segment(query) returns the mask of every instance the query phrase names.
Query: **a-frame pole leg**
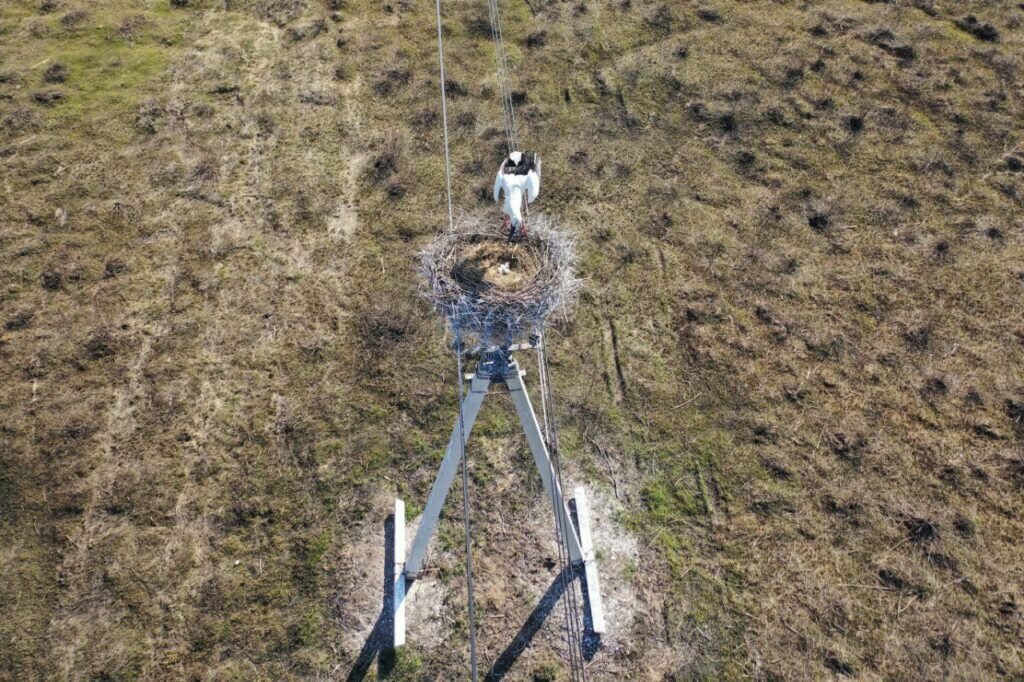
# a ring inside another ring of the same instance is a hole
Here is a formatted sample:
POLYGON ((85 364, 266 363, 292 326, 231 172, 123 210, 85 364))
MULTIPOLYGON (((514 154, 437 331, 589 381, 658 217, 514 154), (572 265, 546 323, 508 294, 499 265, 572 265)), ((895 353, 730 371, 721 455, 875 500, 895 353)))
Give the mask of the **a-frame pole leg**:
POLYGON ((393 592, 392 596, 393 644, 396 648, 405 644, 405 609, 406 583, 404 571, 405 559, 405 505, 401 499, 395 499, 393 534, 393 592))
POLYGON ((577 565, 582 564, 587 578, 587 599, 590 606, 593 631, 600 634, 606 631, 596 562, 592 545, 589 523, 589 511, 582 488, 576 488, 577 517, 580 523, 579 537, 570 519, 568 509, 564 500, 559 482, 555 476, 549 454, 518 367, 513 362, 512 370, 505 379, 525 432, 546 492, 554 498, 557 511, 561 516, 561 525, 568 547, 571 561, 577 565))
POLYGON ((429 541, 435 529, 443 504, 460 465, 463 447, 468 439, 491 381, 490 377, 477 375, 470 381, 470 389, 462 402, 462 425, 457 417, 447 449, 432 488, 404 568, 405 577, 413 580, 420 572, 429 541), (460 427, 462 431, 463 442, 461 448, 459 443, 460 427))
POLYGON ((553 474, 553 467, 534 411, 517 366, 513 361, 510 373, 505 376, 505 382, 510 392, 538 470, 541 476, 545 492, 553 499, 557 514, 562 518, 558 520, 568 546, 570 559, 574 563, 582 562, 584 558, 583 552, 570 517, 558 480, 553 474))
POLYGON ((605 633, 605 622, 601 600, 598 571, 592 543, 588 505, 583 487, 576 487, 574 496, 581 543, 584 556, 584 570, 586 581, 587 601, 590 607, 592 626, 594 632, 600 634, 605 633))

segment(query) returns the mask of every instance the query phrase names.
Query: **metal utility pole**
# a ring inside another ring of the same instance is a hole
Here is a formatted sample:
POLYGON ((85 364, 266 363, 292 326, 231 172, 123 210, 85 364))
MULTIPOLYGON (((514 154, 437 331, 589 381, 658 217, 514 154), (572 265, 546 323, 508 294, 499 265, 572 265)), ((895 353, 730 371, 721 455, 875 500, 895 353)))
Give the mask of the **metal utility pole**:
POLYGON ((442 507, 459 468, 464 445, 459 442, 461 436, 467 442, 485 397, 493 386, 505 386, 510 393, 545 490, 560 517, 557 521, 572 564, 584 569, 586 577, 586 598, 590 608, 594 633, 604 633, 605 624, 600 595, 598 571, 591 541, 588 511, 583 488, 574 489, 579 530, 573 524, 541 430, 524 382, 525 373, 511 356, 512 352, 533 348, 532 343, 485 350, 475 373, 464 376, 468 387, 462 400, 462 423, 456 423, 444 457, 434 482, 416 534, 407 555, 405 546, 404 501, 397 499, 395 505, 395 576, 393 612, 394 616, 394 646, 399 646, 405 643, 405 607, 407 583, 413 581, 420 574, 430 540, 435 530, 442 507))

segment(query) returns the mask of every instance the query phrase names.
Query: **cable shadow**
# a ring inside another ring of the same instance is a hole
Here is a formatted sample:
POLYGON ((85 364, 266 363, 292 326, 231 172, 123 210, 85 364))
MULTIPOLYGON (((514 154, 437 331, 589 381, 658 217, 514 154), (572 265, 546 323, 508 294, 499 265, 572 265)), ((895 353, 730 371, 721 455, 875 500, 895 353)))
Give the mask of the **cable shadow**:
POLYGON ((375 658, 377 658, 377 678, 385 678, 393 671, 396 661, 395 651, 391 644, 393 640, 393 616, 392 609, 394 589, 394 537, 395 521, 393 513, 384 521, 385 551, 383 573, 384 577, 383 602, 380 613, 353 666, 346 678, 347 682, 360 682, 366 678, 375 658))

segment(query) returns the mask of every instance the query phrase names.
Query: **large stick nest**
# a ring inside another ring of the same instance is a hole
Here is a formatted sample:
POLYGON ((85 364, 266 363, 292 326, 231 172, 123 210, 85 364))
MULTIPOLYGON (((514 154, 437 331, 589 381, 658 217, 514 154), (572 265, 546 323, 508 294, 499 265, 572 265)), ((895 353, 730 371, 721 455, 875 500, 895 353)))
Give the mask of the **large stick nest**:
POLYGON ((474 333, 484 342, 509 340, 518 334, 542 328, 549 317, 566 310, 580 286, 574 273, 576 258, 573 240, 555 227, 552 219, 534 213, 528 219, 528 237, 511 244, 496 224, 477 217, 461 217, 452 229, 440 234, 421 254, 420 270, 424 280, 424 296, 445 316, 456 331, 474 333))

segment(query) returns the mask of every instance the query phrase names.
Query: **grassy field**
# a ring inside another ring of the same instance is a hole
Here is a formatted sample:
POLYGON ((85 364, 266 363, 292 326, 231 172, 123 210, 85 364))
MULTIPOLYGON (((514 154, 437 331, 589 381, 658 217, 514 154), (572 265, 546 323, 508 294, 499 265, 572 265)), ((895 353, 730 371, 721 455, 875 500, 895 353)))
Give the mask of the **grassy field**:
MULTIPOLYGON (((1024 673, 1024 3, 947 0, 705 2, 508 0, 502 4, 522 143, 545 157, 540 207, 578 235, 585 289, 571 319, 547 333, 566 473, 599 499, 609 594, 620 596, 610 632, 589 663, 592 679, 1020 679, 1024 673)), ((384 520, 397 493, 416 514, 426 497, 455 413, 453 363, 444 329, 417 294, 415 255, 446 222, 433 4, 399 0, 7 0, 0 12, 0 679, 99 680, 466 679, 467 641, 458 495, 451 497, 421 598, 433 615, 410 620, 410 645, 397 655, 371 646, 382 599, 384 520)), ((506 397, 485 408, 471 448, 482 668, 511 680, 563 677, 558 610, 522 651, 515 638, 554 578, 552 526, 506 397)), ((444 10, 456 207, 499 215, 487 196, 504 144, 485 3, 450 2, 444 10)))

